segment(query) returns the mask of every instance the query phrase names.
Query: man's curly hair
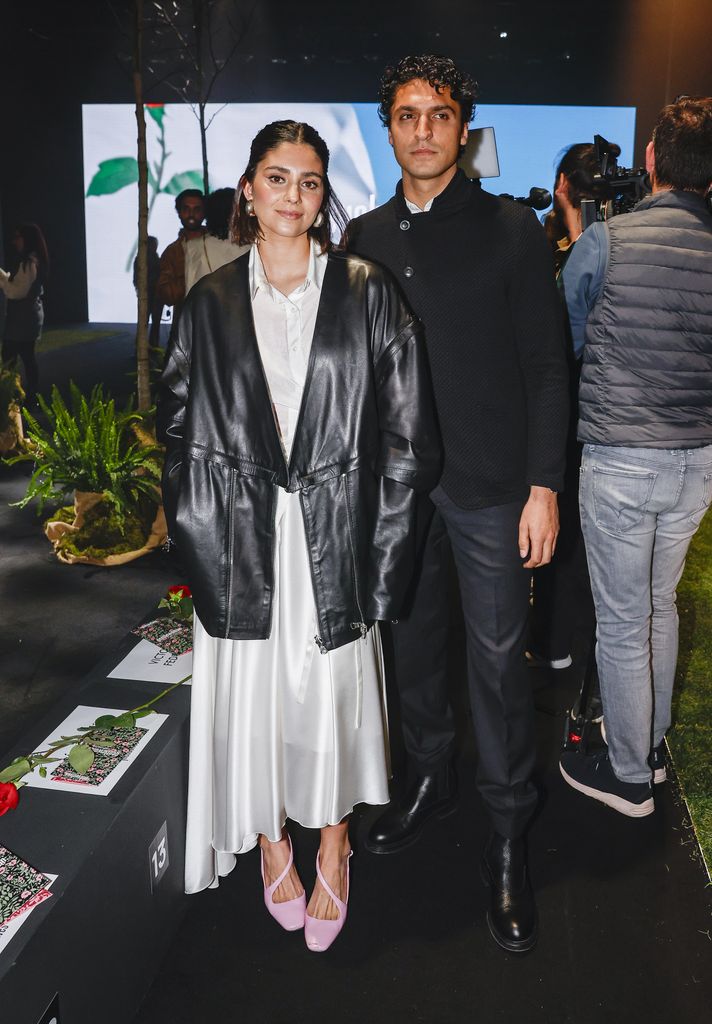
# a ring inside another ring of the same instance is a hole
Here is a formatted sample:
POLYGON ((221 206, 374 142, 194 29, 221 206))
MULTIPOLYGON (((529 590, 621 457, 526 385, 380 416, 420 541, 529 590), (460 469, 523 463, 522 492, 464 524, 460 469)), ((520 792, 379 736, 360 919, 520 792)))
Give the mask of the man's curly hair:
POLYGON ((449 86, 451 96, 460 106, 463 126, 469 124, 473 116, 475 103, 477 96, 477 84, 472 77, 458 69, 451 58, 437 55, 405 56, 397 65, 386 68, 380 83, 379 94, 380 100, 378 114, 384 126, 389 127, 391 119, 391 109, 396 90, 401 86, 413 80, 427 81, 438 92, 449 86))

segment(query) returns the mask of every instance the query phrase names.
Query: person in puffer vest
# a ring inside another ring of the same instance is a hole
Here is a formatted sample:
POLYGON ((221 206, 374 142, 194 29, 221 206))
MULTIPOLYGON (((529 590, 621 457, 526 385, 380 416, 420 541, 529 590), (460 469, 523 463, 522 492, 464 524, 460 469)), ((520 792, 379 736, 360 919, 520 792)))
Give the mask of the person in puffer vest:
POLYGON ((598 625, 597 661, 600 677, 607 750, 589 755, 564 753, 560 766, 564 779, 577 790, 635 818, 654 812, 652 783, 665 781, 664 738, 671 721, 671 702, 678 647, 676 591, 691 540, 712 501, 712 217, 708 203, 712 185, 712 98, 685 98, 662 109, 645 155, 653 191, 629 214, 590 227, 579 240, 562 274, 576 352, 584 351, 579 400, 578 439, 584 443, 579 502, 598 625))

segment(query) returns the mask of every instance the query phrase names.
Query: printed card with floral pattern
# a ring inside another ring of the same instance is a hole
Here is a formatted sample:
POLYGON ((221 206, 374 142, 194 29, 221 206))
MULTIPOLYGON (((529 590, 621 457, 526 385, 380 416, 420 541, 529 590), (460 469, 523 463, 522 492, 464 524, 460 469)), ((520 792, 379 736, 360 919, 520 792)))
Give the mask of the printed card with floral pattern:
POLYGON ((122 729, 95 730, 95 738, 107 746, 91 744, 95 759, 86 774, 79 773, 72 768, 67 755, 64 760, 50 775, 53 780, 92 786, 100 785, 124 758, 128 756, 148 731, 138 727, 122 729))
POLYGON ((191 625, 168 618, 160 618, 138 626, 132 630, 133 634, 140 636, 173 655, 183 655, 193 650, 193 638, 191 625))
POLYGON ((0 927, 51 895, 45 886, 49 880, 41 873, 3 846, 0 846, 0 927))

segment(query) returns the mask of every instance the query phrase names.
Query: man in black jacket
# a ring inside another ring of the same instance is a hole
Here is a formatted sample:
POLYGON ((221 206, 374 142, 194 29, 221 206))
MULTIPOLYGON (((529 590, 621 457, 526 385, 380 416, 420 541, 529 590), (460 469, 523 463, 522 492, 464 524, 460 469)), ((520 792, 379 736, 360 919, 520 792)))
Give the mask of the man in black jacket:
POLYGON ((537 914, 527 874, 523 834, 538 800, 532 777, 535 753, 532 694, 526 677, 524 653, 530 570, 551 560, 558 530, 556 491, 562 488, 567 414, 566 368, 551 258, 544 233, 529 209, 488 194, 456 167, 474 107, 475 84, 446 57, 406 57, 382 79, 380 112, 403 175, 392 200, 352 222, 346 235, 349 248, 390 268, 424 325, 445 454, 443 474, 424 516, 430 520, 409 616, 394 627, 395 672, 400 698, 406 747, 415 768, 415 783, 375 822, 366 844, 373 853, 387 853, 411 845, 430 816, 446 814, 455 801, 452 767, 454 728, 446 681, 447 609, 447 546, 452 547, 458 572, 467 633, 469 686, 479 758, 477 782, 491 819, 492 831, 484 851, 483 868, 492 891, 488 922, 495 940, 510 951, 527 951, 537 940, 537 914))

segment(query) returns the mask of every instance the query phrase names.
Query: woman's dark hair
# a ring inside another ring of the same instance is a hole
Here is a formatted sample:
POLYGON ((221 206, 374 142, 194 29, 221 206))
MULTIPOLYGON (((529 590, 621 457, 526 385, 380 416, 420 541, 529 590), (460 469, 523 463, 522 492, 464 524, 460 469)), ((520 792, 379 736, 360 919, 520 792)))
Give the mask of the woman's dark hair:
POLYGON ((206 226, 209 234, 224 240, 228 238, 230 230, 230 220, 232 215, 235 198, 235 193, 234 189, 227 187, 211 192, 205 200, 206 226))
POLYGON ((13 235, 19 235, 23 240, 23 252, 20 256, 20 262, 24 262, 31 253, 35 255, 38 262, 40 279, 45 282, 49 273, 49 257, 46 242, 42 232, 38 225, 32 222, 27 222, 16 225, 13 235))
POLYGON ((436 55, 405 56, 397 65, 386 68, 380 83, 379 94, 380 102, 378 112, 384 126, 389 127, 391 120, 391 110, 396 90, 401 86, 413 80, 427 81, 438 92, 449 86, 451 98, 459 104, 463 126, 469 124, 474 114, 475 101, 477 97, 477 84, 472 77, 458 69, 452 59, 436 55))
POLYGON ((248 215, 243 187, 245 182, 253 183, 258 164, 263 160, 266 154, 283 143, 310 145, 322 163, 324 174, 323 182, 324 190, 323 200, 320 209, 323 219, 320 226, 312 226, 307 234, 320 245, 322 252, 333 250, 332 233, 341 238, 348 222, 348 215, 332 189, 328 177, 329 151, 323 139, 311 125, 290 120, 275 121, 261 129, 252 141, 248 164, 237 186, 234 207, 230 225, 230 237, 233 242, 243 245, 253 244, 261 235, 256 217, 248 215))
MULTIPOLYGON (((569 198, 575 208, 579 209, 583 198, 595 198, 597 194, 594 177, 601 170, 596 157, 595 145, 589 143, 573 144, 565 150, 556 167, 554 189, 557 185, 562 173, 569 184, 569 198)), ((545 226, 549 239, 553 243, 567 236, 568 230, 561 212, 555 203, 551 212, 547 217, 545 226)))

